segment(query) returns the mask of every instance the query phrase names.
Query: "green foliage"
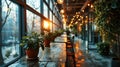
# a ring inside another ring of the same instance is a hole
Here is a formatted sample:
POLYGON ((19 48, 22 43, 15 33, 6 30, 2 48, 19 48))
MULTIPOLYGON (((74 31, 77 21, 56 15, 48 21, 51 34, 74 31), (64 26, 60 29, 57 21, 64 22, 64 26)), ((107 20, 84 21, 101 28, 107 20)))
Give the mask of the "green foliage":
POLYGON ((18 55, 16 52, 13 56, 13 57, 17 57, 18 55))
POLYGON ((60 35, 65 31, 61 29, 58 29, 60 30, 56 30, 55 32, 48 32, 44 33, 43 31, 42 35, 44 40, 46 39, 50 41, 51 41, 56 37, 60 35))
POLYGON ((10 49, 6 51, 5 56, 8 58, 10 55, 12 51, 10 49))
POLYGON ((33 49, 38 49, 40 46, 44 51, 43 39, 41 35, 35 32, 31 32, 33 33, 27 34, 27 36, 23 36, 22 39, 22 40, 20 44, 23 48, 28 49, 32 48, 33 49))
POLYGON ((80 32, 78 32, 78 27, 77 29, 78 25, 76 24, 74 24, 71 28, 71 33, 72 33, 76 35, 80 32))
POLYGON ((94 2, 95 14, 96 14, 95 23, 97 26, 100 32, 107 34, 106 35, 106 37, 112 38, 116 38, 115 37, 116 34, 120 34, 119 31, 120 33, 120 2, 119 2, 116 0, 108 0, 110 1, 106 0, 97 0, 94 2))
POLYGON ((68 36, 70 33, 69 28, 65 28, 67 29, 65 30, 68 36))
POLYGON ((97 46, 98 52, 102 55, 109 55, 110 47, 110 43, 108 42, 99 42, 98 44, 97 42, 97 46))

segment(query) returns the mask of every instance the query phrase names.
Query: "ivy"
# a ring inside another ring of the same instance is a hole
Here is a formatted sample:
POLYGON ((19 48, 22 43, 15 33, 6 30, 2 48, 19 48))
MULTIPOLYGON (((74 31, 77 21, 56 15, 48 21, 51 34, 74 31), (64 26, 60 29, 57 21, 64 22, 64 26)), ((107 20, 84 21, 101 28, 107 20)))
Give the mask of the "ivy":
POLYGON ((99 29, 99 30, 103 32, 103 31, 107 33, 107 36, 111 35, 115 36, 115 34, 118 34, 119 36, 120 32, 119 34, 120 30, 120 2, 117 1, 119 0, 108 0, 110 1, 106 0, 96 0, 94 3, 95 8, 94 6, 94 8, 96 16, 95 21, 95 23, 99 29))

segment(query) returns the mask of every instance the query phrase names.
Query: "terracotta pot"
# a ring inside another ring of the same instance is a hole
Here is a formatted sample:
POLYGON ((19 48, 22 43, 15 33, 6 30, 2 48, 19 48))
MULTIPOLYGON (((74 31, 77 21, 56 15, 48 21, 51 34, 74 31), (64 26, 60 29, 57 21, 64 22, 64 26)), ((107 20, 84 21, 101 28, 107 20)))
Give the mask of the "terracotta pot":
POLYGON ((27 57, 30 59, 32 59, 37 58, 39 51, 39 49, 34 50, 36 49, 27 49, 26 52, 27 57))
POLYGON ((50 40, 44 40, 44 43, 45 47, 50 47, 50 40))
POLYGON ((51 38, 51 41, 54 42, 55 36, 51 38))

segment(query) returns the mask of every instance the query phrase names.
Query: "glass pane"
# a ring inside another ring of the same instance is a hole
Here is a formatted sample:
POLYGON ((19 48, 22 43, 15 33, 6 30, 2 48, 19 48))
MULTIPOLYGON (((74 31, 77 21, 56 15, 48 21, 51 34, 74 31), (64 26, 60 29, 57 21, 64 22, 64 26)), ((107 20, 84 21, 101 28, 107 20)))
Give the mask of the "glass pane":
POLYGON ((50 7, 52 10, 53 3, 52 5, 52 0, 50 0, 50 7))
POLYGON ((28 33, 29 33, 33 31, 34 31, 38 33, 40 33, 41 29, 39 28, 41 27, 40 24, 40 17, 33 13, 27 10, 27 29, 28 33))
POLYGON ((52 33, 52 22, 50 22, 50 30, 52 33))
POLYGON ((48 18, 48 8, 46 4, 44 2, 43 5, 44 8, 43 9, 44 16, 48 18))
POLYGON ((52 12, 50 10, 50 19, 52 22, 52 12))
POLYGON ((1 31, 2 35, 2 42, 4 46, 2 46, 2 52, 0 49, 1 52, 0 53, 2 53, 2 57, 0 57, 1 58, 3 58, 3 62, 6 63, 7 63, 13 60, 19 56, 20 55, 19 50, 19 41, 20 43, 19 38, 20 40, 19 35, 20 35, 19 28, 19 13, 18 15, 19 11, 18 6, 17 5, 13 3, 8 0, 4 1, 6 0, 2 0, 2 23, 3 27, 2 28, 2 33, 1 31), (9 7, 6 6, 9 5, 9 7))
POLYGON ((46 0, 47 4, 49 0, 46 0))
POLYGON ((55 16, 53 14, 53 23, 55 23, 55 16))
POLYGON ((26 3, 34 9, 39 12, 40 12, 40 6, 41 8, 40 2, 42 1, 38 0, 26 0, 26 3))

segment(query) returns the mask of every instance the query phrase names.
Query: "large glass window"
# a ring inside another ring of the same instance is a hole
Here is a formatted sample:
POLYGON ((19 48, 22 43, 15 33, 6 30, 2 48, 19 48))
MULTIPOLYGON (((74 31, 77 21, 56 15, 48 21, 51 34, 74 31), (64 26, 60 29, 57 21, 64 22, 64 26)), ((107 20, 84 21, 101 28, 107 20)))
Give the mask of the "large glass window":
POLYGON ((48 8, 46 4, 44 2, 43 5, 44 9, 43 7, 43 12, 44 14, 43 15, 48 18, 48 8))
POLYGON ((40 2, 42 1, 38 0, 26 0, 26 3, 34 9, 38 11, 39 13, 40 11, 40 6, 41 8, 40 2))
POLYGON ((40 30, 41 27, 40 24, 40 17, 33 13, 27 10, 27 30, 29 33, 33 31, 40 33, 41 28, 40 30))
POLYGON ((19 41, 20 43, 19 39, 20 41, 19 35, 20 37, 19 24, 19 13, 18 15, 19 12, 18 5, 17 5, 12 2, 8 0, 1 0, 2 2, 2 6, 1 4, 2 8, 2 31, 0 32, 2 35, 2 45, 3 45, 1 49, 0 50, 0 55, 2 52, 2 58, 1 56, 0 58, 4 59, 3 60, 2 64, 3 63, 7 63, 13 60, 19 56, 20 55, 19 51, 20 53, 19 48, 19 41))

